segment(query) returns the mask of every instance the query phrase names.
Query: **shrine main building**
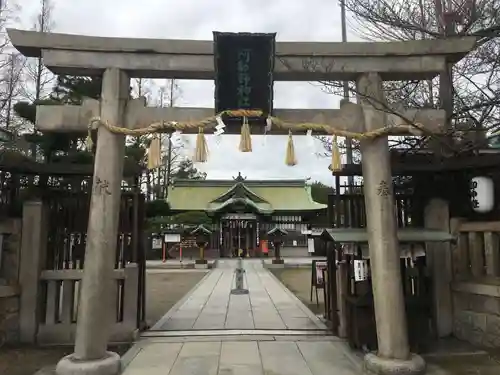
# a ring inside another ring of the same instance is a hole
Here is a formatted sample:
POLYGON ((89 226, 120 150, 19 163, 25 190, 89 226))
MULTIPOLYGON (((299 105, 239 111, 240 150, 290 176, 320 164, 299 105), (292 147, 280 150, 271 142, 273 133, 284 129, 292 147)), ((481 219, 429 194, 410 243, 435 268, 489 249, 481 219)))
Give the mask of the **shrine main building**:
MULTIPOLYGON (((192 211, 203 211, 213 218, 214 223, 219 231, 219 246, 220 256, 229 256, 234 249, 245 249, 251 252, 259 246, 260 241, 268 231, 276 227, 286 230, 292 238, 298 238, 306 227, 307 223, 328 206, 315 202, 311 195, 311 187, 303 180, 247 180, 240 174, 232 180, 177 180, 169 187, 168 202, 173 213, 192 211)), ((294 246, 301 246, 296 241, 294 246)))

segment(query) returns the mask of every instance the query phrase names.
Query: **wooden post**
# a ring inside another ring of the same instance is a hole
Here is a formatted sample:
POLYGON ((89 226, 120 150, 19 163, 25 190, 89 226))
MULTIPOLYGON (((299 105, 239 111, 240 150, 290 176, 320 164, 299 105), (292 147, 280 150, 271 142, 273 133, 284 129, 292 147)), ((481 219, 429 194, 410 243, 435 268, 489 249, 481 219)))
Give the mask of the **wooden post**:
MULTIPOLYGON (((399 243, 397 237, 397 225, 394 210, 394 200, 388 141, 388 136, 362 141, 361 145, 363 169, 364 192, 371 265, 372 284, 378 343, 378 355, 368 354, 365 358, 365 365, 368 370, 379 374, 399 372, 394 368, 425 368, 425 363, 421 357, 410 355, 404 297, 400 265, 399 243)), ((382 80, 377 73, 365 73, 357 81, 358 99, 363 108, 366 132, 385 126, 387 119, 384 95, 382 89, 382 80)))
MULTIPOLYGON (((117 236, 125 144, 125 136, 111 133, 105 127, 99 127, 98 134, 87 238, 84 273, 82 281, 75 344, 75 353, 62 359, 56 369, 58 375, 73 374, 83 367, 87 368, 87 373, 114 375, 120 371, 120 356, 114 353, 107 352, 112 317, 115 312, 115 298, 111 294, 113 290, 113 275, 117 236)), ((123 120, 125 105, 129 96, 129 78, 124 72, 117 69, 107 69, 103 76, 101 119, 119 127, 123 120)))

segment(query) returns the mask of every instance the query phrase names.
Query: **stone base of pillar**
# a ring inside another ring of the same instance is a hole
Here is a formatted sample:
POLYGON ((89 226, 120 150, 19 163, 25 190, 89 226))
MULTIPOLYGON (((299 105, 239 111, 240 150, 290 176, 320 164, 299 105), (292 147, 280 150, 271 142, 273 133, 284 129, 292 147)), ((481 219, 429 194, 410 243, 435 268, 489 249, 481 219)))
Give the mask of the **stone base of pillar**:
POLYGON ((272 260, 272 264, 284 264, 284 259, 280 258, 280 259, 273 258, 272 260))
POLYGON ((111 352, 107 352, 105 357, 101 359, 87 361, 78 359, 72 354, 65 357, 60 360, 56 367, 56 375, 118 375, 121 371, 121 358, 117 353, 111 352))
POLYGON ((388 359, 379 357, 373 353, 368 353, 364 358, 364 369, 366 374, 387 375, 421 375, 426 373, 426 364, 423 358, 415 354, 411 354, 411 358, 407 360, 388 359))
POLYGON ((205 259, 196 259, 195 262, 195 264, 206 264, 209 262, 205 259))

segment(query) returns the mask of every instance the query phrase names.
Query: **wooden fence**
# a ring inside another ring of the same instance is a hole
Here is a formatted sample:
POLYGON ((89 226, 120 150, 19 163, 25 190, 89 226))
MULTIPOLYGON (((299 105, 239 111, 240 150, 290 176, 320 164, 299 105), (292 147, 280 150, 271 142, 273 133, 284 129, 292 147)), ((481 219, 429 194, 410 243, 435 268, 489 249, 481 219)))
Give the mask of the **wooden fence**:
MULTIPOLYGON (((42 292, 44 296, 44 307, 41 312, 37 338, 39 343, 63 343, 74 342, 75 336, 80 286, 83 274, 83 269, 45 270, 41 273, 42 292)), ((137 315, 138 284, 139 272, 137 264, 128 264, 124 269, 115 269, 113 275, 116 300, 114 302, 114 317, 111 327, 111 333, 112 341, 128 341, 132 340, 131 333, 136 329, 137 315)))
POLYGON ((487 277, 500 277, 500 244, 499 240, 500 230, 500 221, 484 222, 466 222, 459 219, 451 219, 451 230, 457 234, 457 242, 452 250, 454 279, 459 280, 481 279, 487 277))

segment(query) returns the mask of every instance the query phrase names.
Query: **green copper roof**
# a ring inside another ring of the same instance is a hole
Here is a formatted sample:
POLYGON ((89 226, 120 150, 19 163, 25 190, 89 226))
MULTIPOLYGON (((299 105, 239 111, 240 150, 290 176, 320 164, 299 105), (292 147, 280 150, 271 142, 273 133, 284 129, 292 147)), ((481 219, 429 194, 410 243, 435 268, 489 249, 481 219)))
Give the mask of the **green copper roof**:
POLYGON ((235 180, 178 180, 169 188, 168 201, 172 210, 188 211, 193 210, 216 212, 234 204, 244 205, 261 213, 268 214, 278 211, 303 211, 325 209, 326 205, 320 204, 312 200, 310 188, 304 180, 244 180, 240 178, 235 180))
POLYGON ((206 210, 209 212, 218 212, 224 209, 234 205, 238 205, 250 208, 260 213, 265 214, 269 214, 273 212, 272 206, 268 203, 257 203, 247 198, 229 198, 228 200, 222 203, 218 203, 212 202, 208 204, 208 208, 206 210))

